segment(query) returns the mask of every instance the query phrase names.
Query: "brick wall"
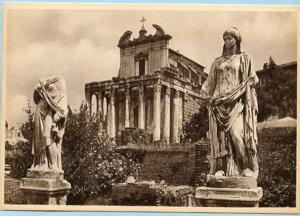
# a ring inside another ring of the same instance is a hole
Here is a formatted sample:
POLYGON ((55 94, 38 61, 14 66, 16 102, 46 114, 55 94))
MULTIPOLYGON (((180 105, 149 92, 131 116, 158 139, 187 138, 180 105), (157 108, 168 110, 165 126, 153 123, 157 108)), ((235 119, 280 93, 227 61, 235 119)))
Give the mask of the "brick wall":
POLYGON ((156 182, 163 180, 168 184, 177 185, 187 184, 190 185, 193 183, 194 161, 195 160, 194 153, 194 149, 188 149, 186 150, 147 150, 142 161, 143 165, 139 173, 139 181, 146 180, 153 180, 156 182))
POLYGON ((206 185, 206 177, 209 172, 210 168, 210 163, 209 159, 210 151, 210 145, 207 139, 205 141, 195 144, 195 161, 194 180, 194 184, 197 186, 202 186, 206 185))
POLYGON ((183 112, 183 125, 185 125, 185 123, 189 122, 189 121, 194 114, 199 112, 200 104, 200 99, 194 96, 187 94, 184 95, 183 112))

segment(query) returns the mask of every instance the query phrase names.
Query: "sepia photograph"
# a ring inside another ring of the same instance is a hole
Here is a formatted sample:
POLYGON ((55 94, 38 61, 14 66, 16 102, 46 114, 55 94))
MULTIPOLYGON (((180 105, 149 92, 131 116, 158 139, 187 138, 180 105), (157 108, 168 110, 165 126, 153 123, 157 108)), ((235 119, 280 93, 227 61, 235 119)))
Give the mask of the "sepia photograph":
POLYGON ((299 6, 215 6, 168 4, 38 4, 5 3, 3 9, 3 58, 1 144, 1 208, 15 210, 72 210, 206 212, 299 212, 299 201, 296 197, 298 176, 297 165, 297 67, 299 6))

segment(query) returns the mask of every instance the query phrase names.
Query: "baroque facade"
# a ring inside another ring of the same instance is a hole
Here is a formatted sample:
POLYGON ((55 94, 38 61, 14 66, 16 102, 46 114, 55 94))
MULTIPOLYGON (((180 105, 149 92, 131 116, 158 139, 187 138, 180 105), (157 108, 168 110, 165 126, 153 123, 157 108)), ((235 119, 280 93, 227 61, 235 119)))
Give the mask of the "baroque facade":
POLYGON ((101 115, 105 123, 105 126, 110 137, 120 140, 121 134, 126 128, 137 128, 142 130, 151 137, 150 143, 159 141, 163 141, 167 144, 174 143, 179 143, 183 136, 183 128, 185 123, 188 122, 192 115, 199 110, 200 102, 199 92, 203 83, 207 77, 203 66, 181 54, 169 48, 169 41, 172 37, 164 32, 160 26, 154 24, 153 27, 157 30, 154 35, 146 35, 147 32, 143 25, 139 33, 139 37, 131 40, 132 31, 126 31, 121 37, 118 43, 120 50, 120 67, 118 75, 111 80, 87 83, 85 86, 86 101, 92 114, 92 110, 101 115), (96 102, 92 103, 93 96, 96 102))

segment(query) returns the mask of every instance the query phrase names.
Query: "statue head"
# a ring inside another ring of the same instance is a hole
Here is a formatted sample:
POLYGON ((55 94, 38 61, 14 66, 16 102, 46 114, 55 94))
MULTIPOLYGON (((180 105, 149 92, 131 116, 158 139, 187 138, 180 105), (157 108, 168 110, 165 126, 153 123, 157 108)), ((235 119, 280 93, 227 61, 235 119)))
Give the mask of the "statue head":
POLYGON ((232 49, 235 45, 236 53, 241 53, 241 46, 240 46, 242 38, 241 39, 241 35, 238 29, 239 28, 233 27, 229 27, 223 34, 223 38, 224 42, 223 51, 222 55, 226 55, 227 51, 227 50, 232 49))

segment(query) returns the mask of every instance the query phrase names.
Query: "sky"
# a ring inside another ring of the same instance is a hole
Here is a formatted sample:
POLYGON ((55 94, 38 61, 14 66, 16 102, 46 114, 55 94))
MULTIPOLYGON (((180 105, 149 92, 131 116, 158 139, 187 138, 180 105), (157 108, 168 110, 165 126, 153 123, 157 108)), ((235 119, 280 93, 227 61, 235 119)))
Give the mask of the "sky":
POLYGON ((34 88, 40 78, 52 75, 61 75, 66 79, 69 104, 73 110, 77 110, 84 99, 84 87, 85 83, 110 79, 118 74, 120 59, 119 49, 117 45, 119 39, 126 30, 133 31, 132 38, 137 38, 141 25, 140 21, 143 15, 146 19, 145 26, 148 34, 154 34, 155 30, 151 24, 159 24, 172 38, 169 43, 169 47, 192 59, 205 67, 208 73, 211 64, 215 58, 221 55, 223 43, 222 37, 223 33, 228 27, 235 26, 240 30, 242 37, 242 49, 251 55, 256 69, 261 69, 271 54, 277 65, 297 60, 297 17, 295 13, 281 12, 240 12, 181 10, 176 11, 160 10, 105 10, 97 9, 93 10, 65 9, 10 9, 7 14, 7 39, 6 102, 6 118, 10 125, 15 125, 19 122, 23 122, 27 117, 23 110, 29 100, 33 108, 35 107, 32 98, 34 88))

